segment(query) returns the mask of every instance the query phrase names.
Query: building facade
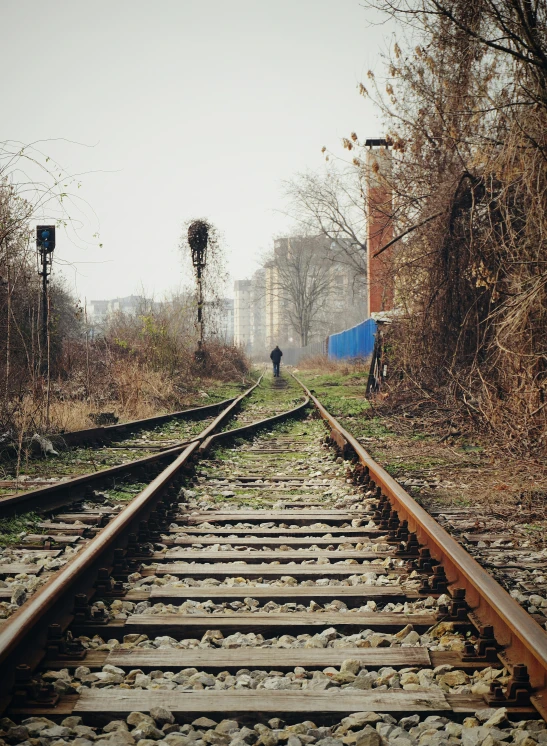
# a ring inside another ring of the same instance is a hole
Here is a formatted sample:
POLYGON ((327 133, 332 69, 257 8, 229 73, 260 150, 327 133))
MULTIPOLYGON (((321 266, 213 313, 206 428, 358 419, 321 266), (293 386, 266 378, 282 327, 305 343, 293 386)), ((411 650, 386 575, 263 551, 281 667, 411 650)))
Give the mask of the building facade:
POLYGON ((251 305, 250 301, 251 295, 251 280, 236 280, 234 284, 234 344, 248 351, 251 343, 251 305))

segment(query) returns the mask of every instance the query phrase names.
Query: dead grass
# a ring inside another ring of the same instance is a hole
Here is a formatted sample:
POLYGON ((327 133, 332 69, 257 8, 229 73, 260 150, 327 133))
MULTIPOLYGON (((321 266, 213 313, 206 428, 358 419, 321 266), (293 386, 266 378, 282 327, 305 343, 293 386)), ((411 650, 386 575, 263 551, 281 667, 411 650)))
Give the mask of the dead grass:
POLYGON ((313 371, 320 373, 332 373, 347 376, 358 374, 362 375, 365 371, 368 374, 370 362, 339 360, 333 360, 321 355, 316 356, 310 357, 303 359, 294 370, 296 374, 298 370, 313 371))

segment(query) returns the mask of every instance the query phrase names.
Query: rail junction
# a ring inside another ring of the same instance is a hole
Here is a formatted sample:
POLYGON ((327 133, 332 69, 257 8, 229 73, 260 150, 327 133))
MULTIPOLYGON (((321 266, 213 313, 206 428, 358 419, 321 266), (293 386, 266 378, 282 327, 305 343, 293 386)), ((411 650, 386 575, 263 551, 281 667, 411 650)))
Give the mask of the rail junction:
MULTIPOLYGON (((266 378, 233 400, 217 405, 218 415, 188 441, 129 465, 150 482, 120 511, 84 503, 91 483, 81 476, 60 486, 0 499, 1 516, 34 508, 45 514, 44 533, 52 542, 18 547, 23 552, 55 552, 59 536, 82 547, 0 625, 1 703, 10 744, 21 727, 22 742, 58 724, 67 742, 76 737, 92 741, 123 730, 126 745, 157 741, 175 746, 197 741, 223 746, 232 742, 301 746, 334 737, 343 744, 364 743, 423 743, 428 727, 447 735, 431 743, 461 743, 462 727, 475 728, 481 744, 488 728, 501 739, 508 722, 528 721, 532 744, 547 713, 547 634, 472 557, 381 468, 297 378, 285 376, 279 379, 266 378), (272 388, 269 416, 252 419, 249 404, 261 387, 272 388)), ((90 478, 108 486, 120 473, 105 469, 90 478)))

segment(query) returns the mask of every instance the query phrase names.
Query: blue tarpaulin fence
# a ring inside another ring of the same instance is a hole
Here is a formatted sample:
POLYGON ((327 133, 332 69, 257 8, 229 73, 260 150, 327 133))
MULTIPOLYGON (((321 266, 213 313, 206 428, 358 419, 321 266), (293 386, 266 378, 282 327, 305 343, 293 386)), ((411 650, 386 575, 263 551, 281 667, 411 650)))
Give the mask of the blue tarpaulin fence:
POLYGON ((373 354, 377 324, 374 319, 368 319, 360 324, 336 334, 330 335, 328 339, 328 359, 361 358, 369 357, 373 354))

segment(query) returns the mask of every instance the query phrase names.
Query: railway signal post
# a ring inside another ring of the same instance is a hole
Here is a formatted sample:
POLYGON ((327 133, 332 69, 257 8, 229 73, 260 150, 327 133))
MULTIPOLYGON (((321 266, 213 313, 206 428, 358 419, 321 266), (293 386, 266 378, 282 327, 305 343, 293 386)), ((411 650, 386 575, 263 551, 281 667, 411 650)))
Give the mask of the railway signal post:
POLYGON ((39 258, 40 267, 38 273, 42 280, 42 325, 41 329, 42 347, 42 371, 47 375, 49 366, 48 341, 49 313, 48 278, 51 273, 53 254, 56 242, 55 231, 55 226, 49 225, 38 225, 36 228, 36 241, 39 258))
POLYGON ((188 229, 188 242, 191 250, 192 262, 196 275, 198 290, 198 318, 197 318, 199 334, 198 348, 195 354, 196 362, 203 362, 204 358, 204 350, 203 346, 204 338, 203 307, 203 271, 206 265, 207 250, 209 234, 208 226, 206 222, 198 220, 191 223, 188 229))

